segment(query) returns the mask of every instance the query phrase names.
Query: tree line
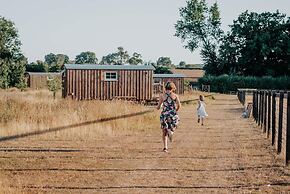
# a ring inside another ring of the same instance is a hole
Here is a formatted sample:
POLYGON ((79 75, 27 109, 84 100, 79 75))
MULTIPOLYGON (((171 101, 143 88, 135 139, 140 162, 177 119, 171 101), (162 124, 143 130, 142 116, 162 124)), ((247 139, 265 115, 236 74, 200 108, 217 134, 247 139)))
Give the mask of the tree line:
POLYGON ((218 3, 208 6, 205 0, 186 0, 186 6, 179 9, 180 18, 175 25, 176 31, 175 36, 179 37, 185 43, 184 47, 194 52, 197 48, 201 48, 201 54, 204 64, 204 69, 207 75, 221 75, 225 74, 229 75, 252 76, 279 76, 290 75, 290 18, 278 11, 273 13, 269 12, 258 13, 246 11, 240 14, 237 19, 233 21, 233 24, 229 25, 230 29, 227 33, 221 29, 221 18, 218 3))
POLYGON ((165 69, 168 69, 174 66, 171 61, 170 57, 159 57, 156 62, 144 62, 140 53, 134 52, 131 57, 128 52, 122 47, 118 47, 116 52, 114 52, 102 57, 100 63, 97 58, 95 53, 90 51, 82 52, 76 56, 74 60, 70 60, 68 56, 64 54, 58 54, 50 53, 44 56, 44 61, 38 59, 36 62, 28 63, 26 66, 26 71, 31 72, 59 72, 63 70, 65 64, 88 64, 111 65, 123 65, 127 64, 132 65, 139 65, 143 64, 147 65, 151 65, 165 69))

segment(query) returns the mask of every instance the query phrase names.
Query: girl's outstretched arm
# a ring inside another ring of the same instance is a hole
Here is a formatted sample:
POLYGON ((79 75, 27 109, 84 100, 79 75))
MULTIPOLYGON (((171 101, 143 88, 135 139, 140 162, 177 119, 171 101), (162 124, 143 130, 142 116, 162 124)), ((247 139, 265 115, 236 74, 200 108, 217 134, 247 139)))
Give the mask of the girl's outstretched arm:
POLYGON ((198 100, 198 105, 197 110, 200 108, 201 104, 200 100, 198 100))
POLYGON ((163 94, 160 94, 159 99, 158 105, 157 106, 157 110, 159 110, 163 101, 163 94))
POLYGON ((178 95, 176 95, 176 100, 177 106, 176 111, 178 111, 180 109, 181 105, 180 100, 178 95))

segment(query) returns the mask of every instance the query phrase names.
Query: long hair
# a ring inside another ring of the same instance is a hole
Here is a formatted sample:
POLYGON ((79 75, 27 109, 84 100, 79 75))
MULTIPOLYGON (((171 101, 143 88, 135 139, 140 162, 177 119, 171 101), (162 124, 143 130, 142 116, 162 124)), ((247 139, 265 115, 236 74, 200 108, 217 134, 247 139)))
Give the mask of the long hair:
POLYGON ((203 95, 199 95, 199 99, 200 101, 204 101, 204 96, 203 95))
POLYGON ((169 83, 168 81, 165 85, 165 89, 168 90, 169 90, 172 91, 170 90, 175 91, 176 89, 176 87, 174 83, 169 81, 169 83))

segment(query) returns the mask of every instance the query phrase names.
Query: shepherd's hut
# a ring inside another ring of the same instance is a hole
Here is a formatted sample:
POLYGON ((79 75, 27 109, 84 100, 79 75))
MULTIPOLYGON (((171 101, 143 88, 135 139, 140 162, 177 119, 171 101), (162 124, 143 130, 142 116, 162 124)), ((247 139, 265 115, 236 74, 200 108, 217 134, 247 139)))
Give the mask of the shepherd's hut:
POLYGON ((128 99, 140 101, 151 100, 153 93, 153 72, 154 68, 153 66, 135 65, 107 65, 85 64, 65 64, 65 70, 63 76, 63 97, 65 98, 69 97, 73 99, 82 100, 96 99, 103 100, 110 100, 115 98, 124 99, 128 99))

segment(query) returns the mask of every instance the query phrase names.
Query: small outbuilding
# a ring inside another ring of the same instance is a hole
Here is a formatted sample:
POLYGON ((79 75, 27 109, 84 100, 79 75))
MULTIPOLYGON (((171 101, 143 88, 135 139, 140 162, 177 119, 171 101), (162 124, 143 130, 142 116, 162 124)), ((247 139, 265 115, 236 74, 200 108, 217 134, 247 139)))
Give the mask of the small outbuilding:
POLYGON ((163 92, 164 88, 164 86, 168 81, 172 81, 176 86, 176 93, 179 94, 184 94, 184 81, 185 75, 183 74, 155 74, 153 75, 154 81, 154 93, 155 95, 159 93, 163 92))
POLYGON ((25 75, 26 82, 28 87, 32 88, 33 89, 44 89, 48 88, 48 81, 56 77, 60 79, 61 81, 62 77, 62 72, 56 73, 48 72, 50 73, 42 72, 26 72, 25 75))
POLYGON ((152 100, 153 94, 153 73, 154 67, 145 65, 107 65, 85 64, 65 64, 65 70, 63 76, 63 97, 65 98, 69 97, 73 99, 82 100, 98 99, 101 100, 110 100, 115 98, 120 99, 128 99, 140 101, 152 100))

